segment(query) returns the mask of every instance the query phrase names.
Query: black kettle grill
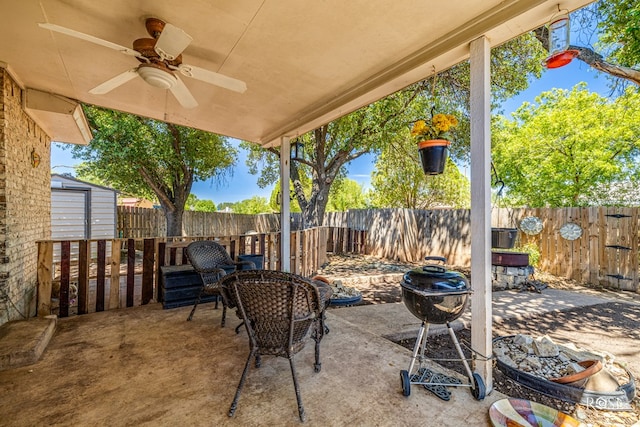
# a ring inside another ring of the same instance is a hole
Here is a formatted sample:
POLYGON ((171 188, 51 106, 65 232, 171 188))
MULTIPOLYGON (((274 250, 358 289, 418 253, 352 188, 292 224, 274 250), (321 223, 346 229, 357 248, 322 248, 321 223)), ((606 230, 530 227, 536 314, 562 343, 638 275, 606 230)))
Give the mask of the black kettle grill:
MULTIPOLYGON (((447 269, 442 265, 428 264, 405 273, 401 283, 403 300, 405 305, 414 316, 429 323, 438 324, 444 324, 454 320, 461 316, 466 307, 470 290, 469 282, 462 273, 447 269)), ((424 259, 429 260, 436 260, 445 263, 446 258, 430 256, 424 259)))
POLYGON ((422 386, 444 400, 450 400, 451 392, 445 387, 450 386, 465 386, 470 387, 474 398, 481 401, 485 396, 485 387, 482 377, 472 371, 450 323, 462 315, 466 307, 471 290, 467 279, 462 273, 451 270, 447 270, 444 266, 446 259, 442 257, 429 256, 424 260, 440 262, 444 265, 430 264, 412 270, 404 274, 401 284, 403 302, 412 314, 422 321, 408 370, 401 370, 400 374, 403 396, 410 396, 410 388, 412 384, 417 384, 422 386), (428 359, 424 356, 430 323, 437 324, 445 324, 467 373, 469 380, 469 384, 464 384, 457 378, 432 371, 421 364, 428 359), (418 370, 413 371, 418 361, 418 370))

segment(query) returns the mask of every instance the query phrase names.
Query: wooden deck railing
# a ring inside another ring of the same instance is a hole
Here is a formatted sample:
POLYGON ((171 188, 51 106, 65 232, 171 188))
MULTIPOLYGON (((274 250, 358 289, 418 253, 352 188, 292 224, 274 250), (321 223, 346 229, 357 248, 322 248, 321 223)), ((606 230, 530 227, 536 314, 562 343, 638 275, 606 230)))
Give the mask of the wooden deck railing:
MULTIPOLYGON (((38 241, 38 316, 56 313, 62 318, 74 314, 84 314, 112 309, 142 305, 157 301, 161 266, 188 264, 185 250, 189 242, 197 240, 215 239, 224 246, 234 260, 239 255, 259 254, 264 256, 264 269, 277 270, 281 269, 280 242, 280 233, 262 233, 249 235, 227 236, 205 236, 165 238, 38 241), (60 253, 59 261, 54 262, 54 253, 60 253)), ((326 259, 327 248, 332 252, 355 252, 364 253, 364 233, 332 227, 319 227, 291 233, 291 272, 305 276, 312 276, 326 259)))

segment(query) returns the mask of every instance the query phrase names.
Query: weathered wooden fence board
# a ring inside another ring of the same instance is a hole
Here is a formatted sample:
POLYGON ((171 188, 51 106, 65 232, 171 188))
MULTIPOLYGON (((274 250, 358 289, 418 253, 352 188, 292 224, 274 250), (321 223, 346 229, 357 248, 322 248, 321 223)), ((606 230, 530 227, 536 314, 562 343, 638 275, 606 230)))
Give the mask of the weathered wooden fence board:
MULTIPOLYGON (((233 258, 241 254, 260 254, 264 256, 264 269, 281 269, 279 233, 235 235, 222 237, 208 236, 132 239, 45 241, 38 242, 38 315, 46 315, 52 312, 52 298, 58 301, 58 314, 63 318, 70 314, 72 283, 77 283, 78 299, 77 314, 147 304, 158 297, 160 265, 180 265, 188 262, 185 250, 188 243, 195 240, 216 239, 224 246, 233 258), (56 249, 62 254, 61 261, 56 265, 52 255, 56 249), (93 244, 98 248, 93 256, 90 249, 93 244), (126 259, 120 262, 122 251, 126 251, 126 259), (112 250, 110 258, 106 256, 108 246, 112 250), (142 248, 141 258, 135 255, 141 251, 135 247, 142 248), (124 298, 119 298, 122 285, 124 298)), ((316 228, 292 232, 291 269, 293 273, 309 276, 316 273, 320 264, 325 260, 324 250, 327 246, 326 233, 316 228)))
MULTIPOLYGON (((183 217, 183 231, 186 236, 240 235, 252 231, 264 233, 280 230, 280 219, 278 214, 264 214, 256 215, 238 214, 223 212, 201 212, 185 211, 183 217)), ((118 206, 117 211, 118 236, 122 238, 145 238, 166 236, 166 221, 162 210, 158 209, 118 206)))

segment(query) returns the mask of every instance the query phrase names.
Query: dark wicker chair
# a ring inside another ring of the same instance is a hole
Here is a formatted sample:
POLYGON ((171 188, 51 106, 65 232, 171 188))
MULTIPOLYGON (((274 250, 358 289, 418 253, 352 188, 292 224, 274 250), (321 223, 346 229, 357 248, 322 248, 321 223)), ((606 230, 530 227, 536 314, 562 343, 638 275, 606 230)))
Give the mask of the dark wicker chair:
MULTIPOLYGON (((187 320, 191 321, 198 305, 203 295, 211 295, 222 296, 218 282, 220 278, 226 274, 233 272, 240 268, 247 269, 255 269, 255 264, 250 261, 235 262, 227 252, 223 246, 216 242, 208 240, 191 242, 187 247, 187 255, 195 271, 200 275, 202 283, 202 287, 187 320)), ((223 297, 222 303, 223 309, 221 325, 225 326, 226 310, 226 305, 223 297)), ((218 299, 216 298, 215 308, 218 309, 218 299)))
POLYGON ((229 417, 234 415, 242 389, 248 373, 251 360, 255 357, 256 367, 260 367, 262 354, 284 357, 289 360, 297 401, 300 420, 305 421, 305 415, 300 393, 293 358, 303 348, 310 334, 316 342, 314 372, 319 372, 321 368, 319 346, 324 333, 324 310, 328 304, 321 296, 316 284, 300 276, 285 272, 262 270, 234 272, 219 281, 225 299, 230 306, 236 305, 248 333, 250 341, 250 351, 233 401, 230 408, 229 417))

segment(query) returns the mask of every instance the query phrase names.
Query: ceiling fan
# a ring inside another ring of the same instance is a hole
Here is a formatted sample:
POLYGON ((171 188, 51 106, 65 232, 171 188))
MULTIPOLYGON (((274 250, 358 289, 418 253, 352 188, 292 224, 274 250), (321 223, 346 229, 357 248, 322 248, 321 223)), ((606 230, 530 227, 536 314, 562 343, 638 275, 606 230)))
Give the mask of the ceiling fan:
POLYGON ((245 92, 247 88, 244 82, 206 69, 182 63, 182 53, 193 39, 181 29, 156 18, 148 18, 145 23, 146 29, 152 38, 141 38, 134 41, 132 49, 83 33, 51 23, 38 23, 40 27, 97 44, 120 52, 127 55, 134 56, 141 64, 110 79, 90 90, 90 94, 105 94, 138 76, 151 85, 158 88, 169 89, 174 96, 184 108, 195 108, 198 103, 182 80, 178 76, 176 71, 185 76, 240 93, 245 92))

